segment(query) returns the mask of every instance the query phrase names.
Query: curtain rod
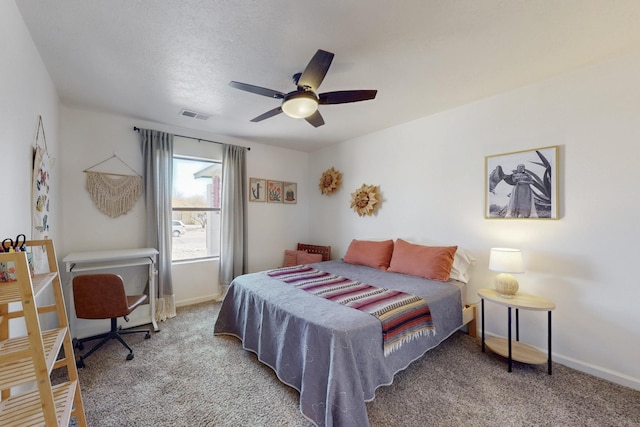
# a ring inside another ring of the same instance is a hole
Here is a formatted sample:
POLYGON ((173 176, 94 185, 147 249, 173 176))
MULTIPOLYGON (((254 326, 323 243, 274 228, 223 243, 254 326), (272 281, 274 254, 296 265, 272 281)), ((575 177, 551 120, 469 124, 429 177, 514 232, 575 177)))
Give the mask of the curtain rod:
MULTIPOLYGON (((196 140, 200 142, 206 142, 220 144, 224 144, 219 142, 215 141, 198 138, 187 136, 174 134, 174 136, 176 136, 184 138, 196 140)), ((141 129, 137 127, 133 126, 133 130, 139 132, 141 129)), ((248 152, 252 149, 249 147, 242 147, 247 149, 248 152)))

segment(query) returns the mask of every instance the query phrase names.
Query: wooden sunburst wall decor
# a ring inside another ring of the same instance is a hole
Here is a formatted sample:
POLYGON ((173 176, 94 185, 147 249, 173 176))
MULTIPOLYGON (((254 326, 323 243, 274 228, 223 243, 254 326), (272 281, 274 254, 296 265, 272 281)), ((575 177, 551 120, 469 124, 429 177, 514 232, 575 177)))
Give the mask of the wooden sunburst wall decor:
POLYGON ((323 173, 320 179, 319 186, 322 194, 330 195, 332 193, 337 190, 341 183, 342 173, 338 171, 332 167, 323 173))
POLYGON ((363 185, 353 193, 351 193, 351 203, 350 207, 360 216, 368 215, 372 215, 377 208, 378 202, 378 191, 377 186, 371 186, 363 183, 363 185))

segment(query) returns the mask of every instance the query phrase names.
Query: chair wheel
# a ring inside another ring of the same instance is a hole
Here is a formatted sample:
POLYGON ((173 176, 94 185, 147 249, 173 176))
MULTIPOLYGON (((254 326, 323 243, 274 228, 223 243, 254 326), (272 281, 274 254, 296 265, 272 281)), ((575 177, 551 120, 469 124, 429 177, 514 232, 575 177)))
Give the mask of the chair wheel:
POLYGON ((129 353, 126 358, 126 360, 132 360, 134 358, 134 354, 133 353, 129 353))
POLYGON ((76 367, 79 368, 84 368, 85 366, 85 364, 83 360, 81 359, 76 361, 76 367))
POLYGON ((72 341, 72 347, 75 348, 80 349, 78 350, 83 350, 84 348, 83 344, 76 338, 75 337, 72 341))
POLYGON ((150 332, 148 332, 146 333, 144 338, 146 339, 150 339, 151 337, 151 336, 150 332))

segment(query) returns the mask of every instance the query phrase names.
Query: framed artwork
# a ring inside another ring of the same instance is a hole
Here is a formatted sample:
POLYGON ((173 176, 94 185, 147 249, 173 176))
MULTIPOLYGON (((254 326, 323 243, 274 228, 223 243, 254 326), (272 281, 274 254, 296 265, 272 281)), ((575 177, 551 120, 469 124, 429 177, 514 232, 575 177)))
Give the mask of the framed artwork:
POLYGON ((291 182, 284 182, 284 189, 283 187, 284 194, 283 192, 284 196, 283 202, 286 204, 293 204, 297 203, 297 183, 291 182))
POLYGON ((283 182, 279 181, 267 180, 267 195, 266 193, 267 202, 279 203, 283 203, 283 182))
POLYGON ((485 156, 485 217, 489 219, 558 219, 558 146, 540 148, 497 155, 485 156))
POLYGON ((266 180, 261 178, 250 178, 250 188, 249 201, 258 202, 266 202, 266 194, 267 190, 266 185, 266 180))

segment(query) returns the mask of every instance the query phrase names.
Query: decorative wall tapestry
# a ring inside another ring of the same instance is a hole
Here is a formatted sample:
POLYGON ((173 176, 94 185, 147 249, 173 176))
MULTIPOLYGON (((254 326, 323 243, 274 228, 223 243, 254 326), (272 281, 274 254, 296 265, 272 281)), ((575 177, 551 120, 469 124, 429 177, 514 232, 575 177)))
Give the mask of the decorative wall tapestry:
POLYGON ((535 149, 485 157, 485 217, 491 219, 558 219, 558 175, 557 171, 558 145, 535 149))
POLYGON ((112 218, 128 213, 133 207, 138 199, 142 194, 142 176, 115 154, 113 156, 98 163, 84 170, 87 176, 86 181, 88 191, 96 207, 103 213, 112 218), (136 175, 91 171, 91 169, 108 161, 115 158, 134 172, 136 175))
MULTIPOLYGON (((50 235, 50 200, 49 196, 50 188, 50 173, 52 161, 49 155, 46 141, 46 137, 41 115, 39 116, 35 139, 35 147, 34 151, 31 199, 32 203, 32 239, 37 240, 48 239, 50 235)), ((48 261, 44 247, 36 246, 32 248, 35 271, 42 271, 48 267, 48 261)))
POLYGON ((353 193, 351 193, 351 202, 350 206, 359 216, 372 215, 377 208, 378 203, 377 194, 378 190, 376 186, 367 185, 363 183, 363 185, 353 193))

